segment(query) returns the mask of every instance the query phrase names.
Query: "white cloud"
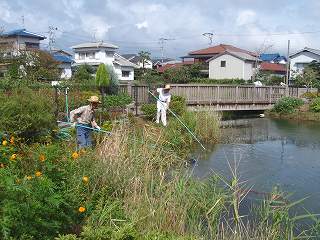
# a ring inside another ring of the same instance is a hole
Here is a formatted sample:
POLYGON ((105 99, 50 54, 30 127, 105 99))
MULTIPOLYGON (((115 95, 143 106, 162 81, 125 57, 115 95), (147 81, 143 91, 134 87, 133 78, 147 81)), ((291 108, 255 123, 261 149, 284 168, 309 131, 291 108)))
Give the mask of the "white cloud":
POLYGON ((147 28, 148 28, 149 25, 147 21, 143 21, 143 22, 135 24, 135 25, 138 29, 147 28))
POLYGON ((252 10, 242 10, 244 11, 240 11, 237 17, 236 22, 237 25, 240 26, 256 23, 256 12, 255 12, 252 10))
POLYGON ((106 23, 102 17, 86 14, 81 16, 82 27, 84 31, 91 35, 92 37, 94 34, 96 38, 101 40, 105 38, 106 34, 112 26, 107 23, 106 23))
POLYGON ((7 3, 3 2, 0 2, 0 19, 4 21, 10 23, 8 22, 12 22, 11 16, 10 9, 7 3))

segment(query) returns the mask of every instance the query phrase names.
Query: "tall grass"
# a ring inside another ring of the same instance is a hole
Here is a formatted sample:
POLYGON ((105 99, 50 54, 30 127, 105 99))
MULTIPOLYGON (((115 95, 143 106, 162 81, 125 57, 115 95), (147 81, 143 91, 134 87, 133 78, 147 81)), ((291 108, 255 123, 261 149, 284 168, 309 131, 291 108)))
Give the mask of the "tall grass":
MULTIPOLYGON (((124 220, 128 222, 142 235, 152 232, 163 233, 195 239, 292 239, 297 220, 311 215, 293 218, 289 216, 289 211, 294 204, 282 203, 281 207, 273 207, 277 200, 273 198, 267 199, 260 206, 254 219, 245 221, 239 213, 241 203, 248 193, 247 188, 239 181, 236 169, 232 170, 232 180, 228 181, 215 174, 209 180, 199 181, 191 177, 189 172, 182 168, 185 160, 176 149, 183 142, 187 148, 191 143, 182 138, 173 145, 167 142, 173 140, 167 133, 182 134, 182 129, 171 120, 169 129, 164 130, 152 124, 146 124, 137 128, 131 125, 120 124, 113 131, 112 136, 104 139, 99 148, 97 158, 104 172, 101 183, 113 187, 113 197, 121 199, 128 219, 124 220), (223 188, 221 183, 225 183, 223 188)), ((192 116, 186 115, 182 117, 203 141, 216 141, 214 128, 218 127, 218 123, 212 124, 207 120, 212 116, 201 113, 192 116), (195 118, 202 122, 202 128, 198 127, 195 123, 195 118)), ((301 231, 299 237, 306 237, 307 233, 301 231)))

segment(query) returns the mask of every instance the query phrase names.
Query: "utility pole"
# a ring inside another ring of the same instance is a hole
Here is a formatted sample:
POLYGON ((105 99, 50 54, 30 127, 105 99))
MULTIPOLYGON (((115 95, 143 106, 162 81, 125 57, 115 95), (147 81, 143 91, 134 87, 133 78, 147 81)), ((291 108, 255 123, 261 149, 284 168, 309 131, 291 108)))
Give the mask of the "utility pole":
POLYGON ((213 42, 213 35, 215 35, 211 32, 207 32, 202 34, 203 36, 208 38, 209 40, 209 46, 211 46, 213 42))
POLYGON ((287 60, 286 69, 287 67, 286 71, 287 69, 286 74, 286 83, 288 86, 289 78, 289 71, 290 61, 289 57, 290 51, 290 40, 288 40, 287 51, 287 60))
POLYGON ((50 53, 51 53, 54 47, 55 41, 55 31, 59 29, 58 28, 53 26, 49 26, 49 49, 50 53))
POLYGON ((164 38, 160 38, 159 41, 161 53, 161 60, 163 64, 164 56, 164 46, 166 41, 170 41, 175 39, 164 38))

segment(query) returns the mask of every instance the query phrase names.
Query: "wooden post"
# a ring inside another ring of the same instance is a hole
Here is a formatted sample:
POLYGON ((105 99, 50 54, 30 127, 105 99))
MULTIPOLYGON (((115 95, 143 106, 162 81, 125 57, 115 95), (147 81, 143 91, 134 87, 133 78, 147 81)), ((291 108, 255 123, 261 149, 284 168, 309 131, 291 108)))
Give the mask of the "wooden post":
POLYGON ((200 87, 198 84, 197 91, 197 104, 199 105, 200 91, 200 87))
POLYGON ((236 97, 235 101, 236 105, 238 103, 239 91, 238 93, 239 90, 237 85, 236 88, 236 92, 235 99, 236 97))
POLYGON ((136 83, 134 86, 134 94, 135 108, 135 114, 137 117, 138 113, 138 89, 136 83))
POLYGON ((269 88, 269 104, 273 103, 272 102, 272 96, 271 98, 272 90, 274 88, 270 87, 269 88))

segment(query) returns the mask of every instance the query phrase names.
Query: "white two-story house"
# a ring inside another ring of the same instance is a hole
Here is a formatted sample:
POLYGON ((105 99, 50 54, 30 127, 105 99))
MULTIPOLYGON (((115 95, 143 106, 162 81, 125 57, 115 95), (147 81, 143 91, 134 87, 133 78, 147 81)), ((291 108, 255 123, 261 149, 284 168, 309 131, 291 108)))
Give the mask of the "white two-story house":
POLYGON ((118 76, 119 80, 124 81, 134 81, 134 68, 138 68, 137 64, 132 63, 125 58, 120 55, 115 51, 119 48, 113 44, 102 42, 92 42, 90 43, 83 43, 78 45, 72 46, 75 53, 74 62, 75 60, 75 66, 83 64, 87 64, 97 68, 99 64, 103 63, 112 67, 118 76))

